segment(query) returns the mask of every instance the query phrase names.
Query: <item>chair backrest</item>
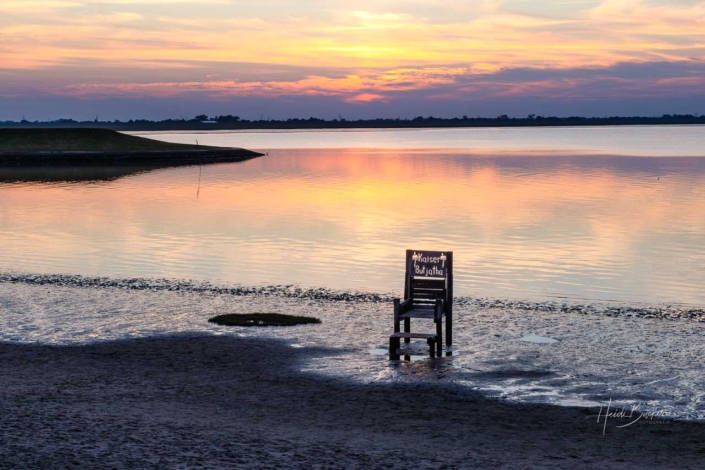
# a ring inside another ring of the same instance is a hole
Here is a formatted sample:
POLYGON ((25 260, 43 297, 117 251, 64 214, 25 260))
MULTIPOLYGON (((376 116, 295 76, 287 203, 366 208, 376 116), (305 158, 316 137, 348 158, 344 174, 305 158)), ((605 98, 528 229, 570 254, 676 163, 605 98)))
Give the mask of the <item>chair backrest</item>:
POLYGON ((436 299, 445 300, 446 313, 452 312, 453 289, 453 252, 442 252, 411 250, 407 250, 406 254, 405 299, 412 299, 412 303, 417 306, 423 306, 434 307, 436 299))

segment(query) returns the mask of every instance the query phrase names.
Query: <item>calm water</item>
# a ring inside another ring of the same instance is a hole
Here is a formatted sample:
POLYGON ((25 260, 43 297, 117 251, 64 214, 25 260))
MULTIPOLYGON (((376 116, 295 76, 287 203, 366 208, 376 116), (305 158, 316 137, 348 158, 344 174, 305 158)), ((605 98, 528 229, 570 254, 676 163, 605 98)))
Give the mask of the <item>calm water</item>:
POLYGON ((641 156, 705 156, 705 126, 632 126, 625 127, 500 128, 478 129, 433 129, 308 131, 204 132, 187 134, 174 132, 160 133, 150 132, 134 133, 173 142, 193 144, 197 143, 224 146, 238 145, 247 148, 267 150, 296 148, 337 149, 361 148, 372 149, 451 149, 455 153, 478 152, 486 154, 509 151, 521 155, 533 154, 576 153, 641 156))
POLYGON ((454 250, 456 261, 456 295, 540 300, 554 298, 705 304, 705 127, 609 128, 175 134, 151 135, 169 141, 246 147, 270 152, 269 156, 242 163, 168 169, 131 168, 14 170, 0 167, 0 270, 121 276, 198 278, 245 284, 288 284, 377 291, 399 291, 402 286, 404 249, 454 250))

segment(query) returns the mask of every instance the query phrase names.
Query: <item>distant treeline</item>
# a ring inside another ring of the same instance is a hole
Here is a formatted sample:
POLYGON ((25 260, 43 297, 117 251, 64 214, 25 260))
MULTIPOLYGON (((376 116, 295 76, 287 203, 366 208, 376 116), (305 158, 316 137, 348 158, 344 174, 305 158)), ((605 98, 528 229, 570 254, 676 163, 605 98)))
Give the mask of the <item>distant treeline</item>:
POLYGON ((172 130, 225 130, 248 129, 325 129, 382 128, 505 127, 568 126, 658 125, 705 124, 705 116, 693 115, 666 114, 659 117, 579 117, 545 117, 532 114, 524 118, 515 118, 504 115, 492 118, 462 116, 453 118, 417 117, 410 119, 386 119, 382 118, 354 120, 338 119, 328 120, 311 117, 307 119, 296 118, 283 120, 246 120, 234 115, 213 116, 199 115, 192 119, 170 119, 158 121, 140 119, 125 121, 101 121, 97 119, 90 121, 76 121, 72 119, 62 119, 51 121, 8 121, 0 122, 0 127, 11 128, 36 127, 95 128, 104 128, 127 131, 172 130))

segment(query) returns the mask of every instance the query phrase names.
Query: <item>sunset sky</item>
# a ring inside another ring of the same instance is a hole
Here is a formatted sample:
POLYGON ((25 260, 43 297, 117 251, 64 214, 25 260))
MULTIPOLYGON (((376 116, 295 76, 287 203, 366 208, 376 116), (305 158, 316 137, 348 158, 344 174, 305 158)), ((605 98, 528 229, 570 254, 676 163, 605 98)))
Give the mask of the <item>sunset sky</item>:
POLYGON ((310 0, 0 0, 0 119, 102 118, 109 119, 191 117, 197 114, 236 114, 245 118, 342 117, 350 118, 435 116, 560 115, 658 115, 666 113, 705 114, 705 0, 618 0, 358 0, 353 2, 310 0))

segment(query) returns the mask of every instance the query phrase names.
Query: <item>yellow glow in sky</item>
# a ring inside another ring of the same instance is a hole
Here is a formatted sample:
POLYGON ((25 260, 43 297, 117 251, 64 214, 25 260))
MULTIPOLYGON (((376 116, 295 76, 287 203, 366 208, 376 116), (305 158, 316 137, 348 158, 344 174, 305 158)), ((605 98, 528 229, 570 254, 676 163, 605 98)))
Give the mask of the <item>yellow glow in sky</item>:
POLYGON ((473 100, 519 96, 538 97, 558 95, 591 99, 596 91, 611 98, 657 96, 667 93, 683 98, 703 87, 705 49, 705 1, 607 0, 571 2, 507 0, 477 0, 446 2, 429 0, 339 1, 159 0, 6 0, 0 3, 0 97, 11 98, 40 95, 84 99, 155 97, 212 100, 246 98, 329 97, 336 102, 359 105, 392 103, 399 99, 473 100), (670 65, 664 74, 662 63, 670 65))

